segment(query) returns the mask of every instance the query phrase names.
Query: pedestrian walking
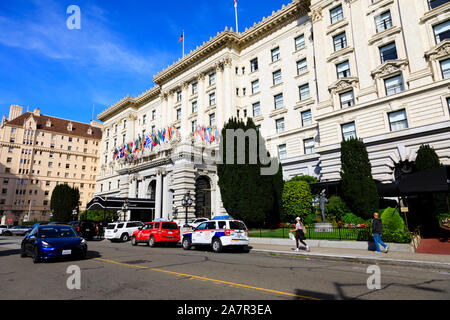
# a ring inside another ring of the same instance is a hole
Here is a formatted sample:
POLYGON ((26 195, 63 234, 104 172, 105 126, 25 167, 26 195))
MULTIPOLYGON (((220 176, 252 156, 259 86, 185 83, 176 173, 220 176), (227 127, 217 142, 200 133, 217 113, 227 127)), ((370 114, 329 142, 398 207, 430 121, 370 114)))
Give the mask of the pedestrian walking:
POLYGON ((98 226, 98 238, 101 239, 103 238, 104 229, 103 224, 101 221, 98 226))
POLYGON ((298 218, 296 218, 296 229, 292 230, 289 231, 291 232, 295 232, 296 246, 297 247, 295 251, 298 252, 299 252, 299 247, 300 249, 299 243, 301 243, 305 246, 307 251, 309 252, 310 251, 310 247, 305 242, 306 238, 305 233, 305 229, 302 223, 301 224, 301 220, 298 216, 298 218))
POLYGON ((378 212, 374 213, 374 218, 372 221, 372 230, 375 243, 376 247, 376 252, 380 254, 381 250, 380 245, 384 247, 385 249, 385 253, 388 253, 389 249, 389 245, 388 247, 382 240, 383 228, 382 221, 379 217, 379 216, 378 212))

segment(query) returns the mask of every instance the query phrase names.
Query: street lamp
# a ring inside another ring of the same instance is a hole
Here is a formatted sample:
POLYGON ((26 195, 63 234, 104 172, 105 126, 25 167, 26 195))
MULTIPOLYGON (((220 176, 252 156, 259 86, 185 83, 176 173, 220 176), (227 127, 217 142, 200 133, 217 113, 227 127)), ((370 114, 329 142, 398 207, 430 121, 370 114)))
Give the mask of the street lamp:
POLYGON ((187 228, 188 226, 188 211, 189 207, 191 207, 193 203, 193 201, 190 194, 190 191, 188 191, 184 196, 182 200, 182 206, 186 208, 185 225, 184 227, 187 228))

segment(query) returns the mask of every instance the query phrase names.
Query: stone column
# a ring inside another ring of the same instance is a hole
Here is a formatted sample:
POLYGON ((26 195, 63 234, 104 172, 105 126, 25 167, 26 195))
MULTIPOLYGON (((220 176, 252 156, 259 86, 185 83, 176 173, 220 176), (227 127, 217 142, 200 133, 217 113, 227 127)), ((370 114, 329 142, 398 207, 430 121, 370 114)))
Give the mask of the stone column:
POLYGON ((224 97, 226 93, 224 91, 224 64, 223 62, 219 62, 216 66, 216 108, 215 113, 216 121, 216 125, 218 128, 223 126, 224 120, 224 111, 227 106, 223 104, 225 101, 224 97))
POLYGON ((207 125, 206 120, 205 111, 207 107, 205 100, 205 75, 204 73, 200 73, 197 77, 198 85, 198 98, 197 103, 198 105, 197 109, 198 117, 198 125, 207 125))
POLYGON ((223 85, 224 103, 222 107, 223 117, 223 122, 217 123, 217 127, 220 129, 222 128, 224 123, 229 120, 233 116, 232 112, 234 108, 232 100, 232 78, 231 76, 232 72, 231 68, 232 68, 232 58, 227 58, 224 62, 224 66, 223 79, 224 83, 223 85))
POLYGON ((184 82, 182 86, 182 103, 181 107, 182 111, 181 127, 181 131, 183 135, 182 139, 186 139, 189 137, 191 130, 190 131, 189 118, 189 94, 188 90, 189 88, 189 84, 188 82, 184 82))
POLYGON ((163 200, 163 196, 161 191, 163 180, 161 172, 157 171, 156 176, 156 182, 157 180, 156 187, 155 207, 155 218, 157 219, 162 218, 161 203, 163 200))
POLYGON ((130 185, 131 185, 129 190, 128 197, 129 198, 135 198, 137 189, 137 179, 134 177, 130 177, 130 185))

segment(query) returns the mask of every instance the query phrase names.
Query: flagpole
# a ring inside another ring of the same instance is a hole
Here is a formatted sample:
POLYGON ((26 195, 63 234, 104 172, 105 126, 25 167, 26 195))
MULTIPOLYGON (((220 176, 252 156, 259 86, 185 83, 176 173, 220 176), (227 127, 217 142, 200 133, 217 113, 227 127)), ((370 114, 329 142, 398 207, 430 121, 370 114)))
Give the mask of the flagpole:
POLYGON ((237 0, 235 3, 235 9, 236 25, 236 33, 239 33, 238 22, 237 6, 237 0))
POLYGON ((185 55, 185 33, 183 29, 183 59, 185 55))

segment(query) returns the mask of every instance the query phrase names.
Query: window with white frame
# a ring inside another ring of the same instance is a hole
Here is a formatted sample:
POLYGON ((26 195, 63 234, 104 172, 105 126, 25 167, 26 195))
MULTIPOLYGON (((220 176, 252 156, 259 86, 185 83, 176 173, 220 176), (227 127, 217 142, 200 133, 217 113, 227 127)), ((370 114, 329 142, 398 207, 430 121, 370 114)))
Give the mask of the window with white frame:
POLYGON ((259 102, 252 104, 253 110, 253 116, 256 117, 261 115, 260 102, 259 102))
POLYGON ((347 47, 347 44, 346 33, 344 32, 340 34, 333 37, 334 51, 337 51, 347 47))
POLYGON ((152 113, 152 120, 156 120, 156 110, 153 110, 152 113))
POLYGON ((250 61, 251 68, 251 72, 257 71, 259 68, 258 63, 258 59, 256 58, 250 61))
POLYGON ((449 111, 450 111, 450 97, 447 97, 446 100, 449 111))
POLYGON ((341 106, 342 108, 351 107, 355 105, 354 94, 353 90, 349 91, 339 94, 341 106))
POLYGON ((259 80, 256 80, 251 83, 252 90, 252 94, 255 94, 259 92, 260 90, 259 84, 259 80))
POLYGON ((394 41, 393 43, 392 43, 379 47, 381 63, 383 63, 389 60, 394 60, 398 59, 398 53, 397 55, 396 45, 394 41))
POLYGON ((283 133, 285 130, 285 122, 284 118, 280 118, 282 119, 277 119, 276 122, 276 129, 278 134, 283 133))
POLYGON ((271 49, 272 62, 274 62, 280 60, 280 48, 278 47, 276 48, 272 50, 271 49))
POLYGON ((304 73, 307 72, 307 60, 306 58, 297 62, 297 74, 299 75, 304 73))
POLYGON ((449 79, 450 77, 450 58, 445 60, 440 61, 440 64, 443 78, 445 79, 449 79))
POLYGON ((400 110, 402 111, 393 112, 388 114, 391 131, 398 131, 403 130, 408 128, 408 124, 406 110, 400 110))
POLYGON ((386 95, 391 95, 399 93, 405 90, 404 89, 403 79, 402 75, 398 75, 384 80, 386 92, 386 95))
POLYGON ((278 156, 280 160, 283 160, 287 158, 287 148, 286 144, 285 144, 278 146, 278 156))
POLYGON ((352 139, 357 139, 356 129, 355 122, 353 122, 346 124, 342 125, 342 135, 344 140, 346 141, 352 139))
POLYGON ((216 121, 215 114, 211 114, 209 117, 210 121, 210 126, 212 127, 216 125, 216 121))
POLYGON ((273 85, 277 85, 281 83, 282 81, 282 75, 281 70, 279 70, 273 73, 273 85))
POLYGON ((342 5, 340 5, 330 10, 331 24, 333 24, 343 19, 344 18, 342 5))
POLYGON ((192 123, 192 133, 194 133, 197 129, 197 121, 195 120, 196 121, 192 121, 191 125, 192 123))
POLYGON ((387 11, 380 15, 375 18, 376 30, 377 33, 381 32, 388 29, 392 27, 392 20, 390 11, 387 11))
POLYGON ((216 81, 216 73, 214 72, 210 74, 209 77, 209 85, 211 86, 215 85, 216 81))
POLYGON ((342 63, 336 65, 337 75, 337 77, 338 79, 350 77, 351 76, 350 72, 350 68, 349 61, 346 61, 342 63))
POLYGON ((309 84, 306 84, 299 87, 299 93, 300 99, 301 101, 310 98, 310 91, 309 84))
POLYGON ((281 93, 282 94, 275 95, 274 98, 275 109, 279 109, 283 107, 283 94, 281 93))
POLYGON ((312 114, 311 110, 309 110, 301 113, 302 122, 302 126, 304 127, 308 126, 312 124, 312 114))
POLYGON ((182 91, 180 90, 181 91, 177 91, 177 102, 181 102, 182 98, 182 91))
POLYGON ((305 39, 304 35, 301 35, 295 38, 295 50, 297 51, 305 47, 305 39))
POLYGON ((211 93, 209 96, 209 105, 212 106, 216 104, 216 95, 215 93, 211 93))
POLYGON ((438 44, 445 40, 446 39, 450 38, 450 20, 448 20, 444 22, 434 26, 433 29, 436 41, 436 44, 438 44))
POLYGON ((448 3, 448 0, 428 0, 429 9, 431 10, 447 3, 448 3))
POLYGON ((313 138, 309 139, 304 140, 304 153, 307 155, 312 154, 316 151, 314 149, 315 147, 315 143, 313 138))
POLYGON ((180 108, 176 110, 176 114, 177 120, 181 120, 182 116, 182 109, 180 108))
POLYGON ((195 101, 193 102, 192 103, 192 113, 197 113, 198 107, 198 103, 199 102, 195 101))
POLYGON ((194 95, 198 93, 198 84, 199 83, 195 82, 193 83, 192 84, 192 95, 194 95))

